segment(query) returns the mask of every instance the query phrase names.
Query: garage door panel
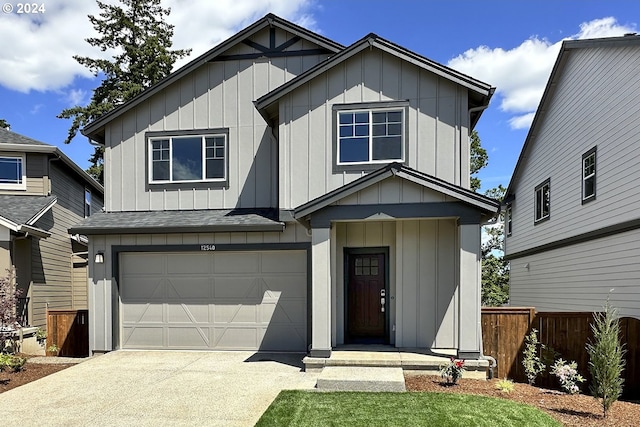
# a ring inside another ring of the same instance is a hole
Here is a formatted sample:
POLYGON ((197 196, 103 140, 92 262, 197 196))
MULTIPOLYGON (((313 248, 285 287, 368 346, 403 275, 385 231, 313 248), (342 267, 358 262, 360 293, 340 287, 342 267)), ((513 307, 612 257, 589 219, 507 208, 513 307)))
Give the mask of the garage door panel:
POLYGON ((167 323, 196 323, 209 324, 209 319, 210 305, 194 302, 193 303, 171 304, 166 304, 167 314, 167 323))
POLYGON ((229 253, 221 252, 215 254, 214 265, 214 273, 219 274, 226 274, 230 273, 235 274, 245 274, 258 273, 260 270, 260 253, 253 252, 241 253, 237 252, 229 253))
POLYGON ((128 284, 126 286, 120 286, 121 297, 124 299, 148 299, 155 300, 164 297, 165 287, 164 279, 160 276, 138 277, 140 276, 123 276, 122 281, 128 284))
POLYGON ((121 347, 126 348, 189 349, 248 350, 281 350, 306 351, 307 317, 306 251, 263 251, 258 252, 154 253, 124 253, 121 257, 122 272, 120 288, 121 302, 121 347), (145 273, 135 269, 143 264, 145 273), (164 266, 158 271, 157 265, 164 266))
POLYGON ((165 256, 166 258, 167 274, 172 275, 201 274, 207 274, 211 272, 211 256, 206 253, 180 253, 169 256, 165 256))

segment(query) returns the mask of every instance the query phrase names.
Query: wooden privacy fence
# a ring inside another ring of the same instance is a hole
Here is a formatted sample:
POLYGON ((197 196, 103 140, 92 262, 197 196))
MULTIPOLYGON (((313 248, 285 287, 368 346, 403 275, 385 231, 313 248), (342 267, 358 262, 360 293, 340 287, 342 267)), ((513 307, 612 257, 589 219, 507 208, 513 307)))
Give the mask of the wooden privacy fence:
MULTIPOLYGON (((586 343, 592 340, 591 324, 593 320, 593 312, 535 312, 535 308, 499 307, 484 307, 482 311, 482 326, 484 354, 494 357, 498 365, 493 375, 499 378, 509 378, 519 382, 527 382, 522 363, 522 352, 524 348, 524 338, 533 329, 538 330, 538 340, 546 346, 546 350, 541 354, 542 358, 553 363, 553 359, 561 357, 565 360, 577 362, 579 371, 587 380, 582 390, 587 390, 590 379, 588 368, 588 354, 586 350, 586 343)), ((633 318, 620 318, 621 339, 626 349, 625 359, 624 384, 625 395, 640 396, 640 320, 633 318)), ((536 385, 544 387, 558 387, 556 379, 547 373, 538 377, 536 385)))
POLYGON ((47 331, 46 348, 47 350, 54 345, 58 348, 58 355, 68 357, 87 357, 89 354, 89 339, 88 316, 88 310, 47 310, 47 331))

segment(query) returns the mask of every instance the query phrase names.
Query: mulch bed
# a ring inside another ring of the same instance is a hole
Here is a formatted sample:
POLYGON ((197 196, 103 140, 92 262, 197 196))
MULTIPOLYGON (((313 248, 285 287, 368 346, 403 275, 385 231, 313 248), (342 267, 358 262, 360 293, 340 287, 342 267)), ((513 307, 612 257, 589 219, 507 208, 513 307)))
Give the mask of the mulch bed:
POLYGON ((74 365, 64 364, 42 364, 28 363, 24 365, 23 370, 16 372, 8 372, 6 371, 0 372, 0 393, 4 392, 41 378, 67 368, 74 365))
POLYGON ((406 386, 408 391, 421 391, 459 393, 482 395, 509 399, 536 407, 548 413, 566 426, 571 427, 628 427, 640 425, 640 403, 618 401, 613 404, 606 420, 602 416, 602 408, 599 402, 595 398, 585 395, 569 395, 555 390, 551 390, 534 387, 527 384, 516 383, 514 391, 507 393, 501 392, 495 388, 498 379, 483 381, 485 380, 461 379, 456 386, 445 386, 439 376, 405 375, 406 386))

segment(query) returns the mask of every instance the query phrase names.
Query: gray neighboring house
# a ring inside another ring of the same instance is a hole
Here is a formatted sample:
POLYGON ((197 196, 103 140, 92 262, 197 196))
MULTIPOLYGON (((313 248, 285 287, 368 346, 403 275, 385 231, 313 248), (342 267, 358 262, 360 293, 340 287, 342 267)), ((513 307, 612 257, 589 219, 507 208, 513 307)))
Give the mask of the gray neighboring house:
POLYGON ((336 346, 353 343, 452 351, 467 359, 481 356, 480 307, 480 226, 497 213, 499 203, 469 190, 470 134, 494 92, 493 87, 371 34, 346 47, 270 14, 181 68, 134 99, 87 126, 82 133, 105 147, 105 212, 89 217, 71 230, 90 236, 90 348, 93 353, 121 349, 188 349, 308 351, 311 356, 327 357, 336 346))
POLYGON ((69 235, 68 228, 92 213, 102 209, 103 199, 103 188, 56 147, 40 142, 0 127, 0 269, 3 273, 14 268, 18 287, 23 291, 18 310, 22 326, 46 327, 46 309, 88 309, 87 257, 88 243, 86 236, 69 235))
POLYGON ((506 194, 507 223, 505 256, 510 260, 510 305, 533 306, 539 311, 600 311, 611 289, 611 303, 620 309, 620 315, 640 318, 640 167, 638 128, 640 124, 640 37, 634 34, 622 37, 564 42, 523 148, 506 194))

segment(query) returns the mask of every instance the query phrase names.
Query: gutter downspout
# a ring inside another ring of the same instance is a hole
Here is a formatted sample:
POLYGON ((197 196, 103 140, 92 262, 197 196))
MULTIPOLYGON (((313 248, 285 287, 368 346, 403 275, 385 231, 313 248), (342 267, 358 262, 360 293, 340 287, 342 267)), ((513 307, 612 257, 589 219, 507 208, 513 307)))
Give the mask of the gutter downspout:
MULTIPOLYGON (((488 108, 489 104, 481 106, 475 107, 473 107, 468 109, 468 123, 469 125, 467 139, 467 143, 470 143, 470 136, 472 131, 470 127, 471 125, 471 114, 477 112, 482 111, 488 108)), ((460 176, 460 182, 462 182, 462 176, 460 176)), ((462 152, 462 145, 461 143, 460 149, 462 152)), ((460 153, 460 158, 462 158, 462 153, 460 153)), ((462 174, 463 172, 461 169, 460 173, 462 174)))

